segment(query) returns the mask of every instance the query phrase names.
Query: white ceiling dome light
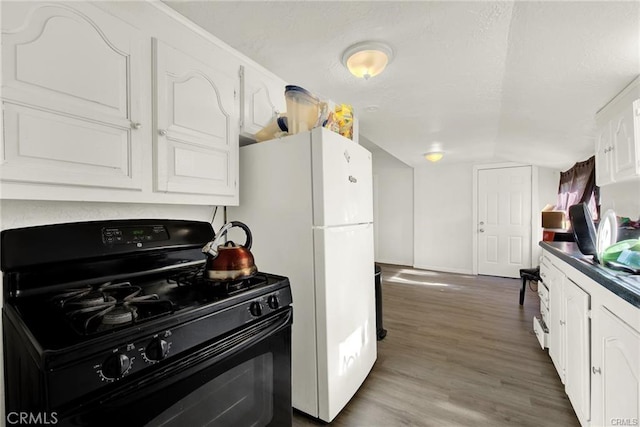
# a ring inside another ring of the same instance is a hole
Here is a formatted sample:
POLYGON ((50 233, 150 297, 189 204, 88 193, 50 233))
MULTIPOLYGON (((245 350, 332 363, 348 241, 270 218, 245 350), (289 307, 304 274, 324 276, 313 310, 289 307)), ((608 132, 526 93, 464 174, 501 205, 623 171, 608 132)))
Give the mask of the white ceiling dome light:
POLYGON ((440 151, 434 151, 424 154, 424 157, 428 160, 432 162, 437 162, 443 158, 444 157, 444 153, 440 151))
POLYGON ((346 49, 342 56, 342 62, 349 71, 355 76, 366 80, 381 73, 391 61, 393 57, 393 51, 390 46, 382 42, 366 41, 355 44, 346 49))

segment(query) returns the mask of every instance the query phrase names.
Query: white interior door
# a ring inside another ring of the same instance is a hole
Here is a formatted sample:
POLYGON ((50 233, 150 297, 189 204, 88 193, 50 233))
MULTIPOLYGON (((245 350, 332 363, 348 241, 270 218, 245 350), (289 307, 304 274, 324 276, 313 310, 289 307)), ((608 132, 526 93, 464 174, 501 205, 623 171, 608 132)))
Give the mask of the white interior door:
POLYGON ((478 259, 478 274, 519 278, 519 269, 530 267, 531 239, 531 192, 532 182, 530 166, 522 166, 493 169, 479 169, 477 179, 478 187, 477 226, 476 231, 478 235, 477 255, 478 259))

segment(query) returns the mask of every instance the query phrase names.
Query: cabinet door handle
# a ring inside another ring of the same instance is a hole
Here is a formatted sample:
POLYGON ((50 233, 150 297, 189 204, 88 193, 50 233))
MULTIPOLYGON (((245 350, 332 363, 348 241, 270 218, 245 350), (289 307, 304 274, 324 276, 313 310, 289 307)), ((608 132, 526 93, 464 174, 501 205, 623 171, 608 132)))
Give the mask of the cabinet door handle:
POLYGON ((595 367, 592 367, 592 371, 595 376, 595 374, 599 374, 601 373, 601 369, 600 368, 596 369, 595 367))
POLYGON ((167 134, 167 131, 163 129, 159 129, 161 130, 158 130, 159 135, 164 136, 168 135, 167 134))
POLYGON ((564 325, 567 323, 564 321, 560 320, 559 324, 560 322, 560 325, 564 325))
POLYGON ((141 128, 142 126, 142 124, 138 122, 132 122, 131 124, 131 128, 137 130, 141 128))
POLYGON ((478 231, 481 233, 483 233, 485 230, 482 228, 481 227, 478 231))

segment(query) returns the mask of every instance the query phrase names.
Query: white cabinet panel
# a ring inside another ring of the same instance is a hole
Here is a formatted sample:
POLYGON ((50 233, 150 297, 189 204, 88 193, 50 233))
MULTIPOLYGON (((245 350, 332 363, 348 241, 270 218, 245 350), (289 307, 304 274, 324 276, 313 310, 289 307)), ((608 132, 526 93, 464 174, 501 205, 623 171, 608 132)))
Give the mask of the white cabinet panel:
POLYGON ((243 66, 240 68, 241 90, 241 132, 246 135, 252 136, 268 124, 277 114, 286 112, 286 103, 284 94, 285 86, 285 82, 279 79, 257 70, 249 66, 243 66))
POLYGON ((158 131, 155 135, 156 143, 156 189, 160 191, 184 193, 234 195, 237 182, 237 115, 235 99, 238 84, 233 78, 218 70, 211 64, 206 64, 159 41, 154 41, 154 50, 156 61, 156 80, 157 123, 158 131))
POLYGON ((142 186, 142 133, 137 129, 143 103, 149 98, 140 78, 143 38, 133 27, 88 4, 14 3, 3 4, 3 12, 9 15, 3 20, 2 85, 4 137, 2 179, 6 182, 61 184, 82 187, 102 187, 140 190, 142 186))
POLYGON ((593 326, 593 339, 592 396, 593 414, 592 425, 602 426, 617 425, 631 425, 632 420, 640 420, 640 331, 636 330, 613 314, 606 307, 601 307, 594 313, 593 326))
POLYGON ((599 186, 605 185, 613 182, 613 177, 612 164, 609 153, 612 147, 611 138, 612 138, 611 131, 611 122, 607 122, 599 128, 596 137, 596 181, 599 186))
MULTIPOLYGON (((27 5, 3 4, 3 8, 16 8, 20 13, 13 14, 14 22, 3 21, 3 98, 37 105, 57 111, 100 120, 138 120, 140 104, 139 81, 141 74, 140 56, 145 41, 133 27, 89 5, 83 4, 46 4, 32 3, 26 11, 27 5)), ((125 121, 126 128, 131 123, 125 121)))
POLYGON ((634 179, 640 176, 640 76, 628 86, 596 115, 596 121, 598 129, 596 137, 596 183, 601 186, 609 183, 634 179))
POLYGON ((545 283, 549 290, 549 324, 547 325, 549 329, 549 341, 548 339, 549 354, 562 382, 565 383, 565 350, 563 341, 565 324, 564 315, 563 295, 564 282, 565 278, 563 273, 552 264, 543 263, 541 267, 541 274, 545 283))
POLYGON ((589 317, 590 297, 587 293, 570 280, 566 278, 564 290, 565 326, 564 346, 565 350, 565 390, 582 425, 586 425, 590 417, 590 321, 589 317))

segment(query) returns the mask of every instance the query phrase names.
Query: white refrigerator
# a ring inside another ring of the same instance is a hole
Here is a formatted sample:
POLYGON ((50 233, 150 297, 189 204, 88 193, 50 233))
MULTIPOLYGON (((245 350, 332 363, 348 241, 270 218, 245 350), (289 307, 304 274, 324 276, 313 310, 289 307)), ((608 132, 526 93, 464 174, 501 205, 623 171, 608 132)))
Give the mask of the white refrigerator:
POLYGON ((366 378, 376 359, 372 172, 371 155, 365 148, 335 133, 320 127, 308 132, 245 146, 240 148, 240 206, 229 208, 229 220, 239 220, 248 225, 253 235, 252 251, 258 270, 289 277, 293 295, 292 370, 292 407, 329 423, 342 410, 366 378))

